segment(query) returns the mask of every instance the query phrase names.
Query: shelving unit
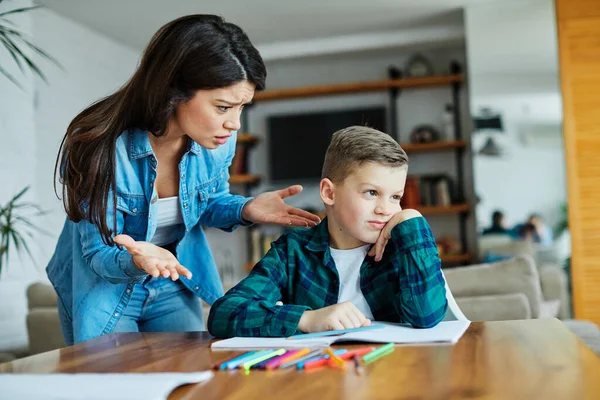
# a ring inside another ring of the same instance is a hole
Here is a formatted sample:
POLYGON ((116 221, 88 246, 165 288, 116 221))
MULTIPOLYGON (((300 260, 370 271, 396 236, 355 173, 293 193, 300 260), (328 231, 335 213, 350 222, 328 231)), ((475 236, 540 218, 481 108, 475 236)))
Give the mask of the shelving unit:
POLYGON ((430 143, 407 143, 401 144, 401 147, 408 153, 427 152, 442 151, 446 150, 463 149, 466 147, 466 143, 462 140, 452 140, 448 141, 442 141, 430 143))
POLYGON ((415 207, 420 212, 425 216, 431 215, 454 214, 462 213, 466 213, 470 211, 469 205, 465 203, 461 204, 455 204, 448 206, 429 206, 431 207, 423 206, 415 207))
POLYGON ((324 85, 300 88, 296 88, 272 90, 254 94, 254 101, 259 102, 310 97, 326 96, 344 94, 374 92, 391 89, 414 88, 446 85, 456 83, 462 83, 463 79, 462 75, 458 74, 452 75, 417 78, 406 78, 342 84, 324 85))
MULTIPOLYGON (((385 80, 328 85, 272 90, 254 94, 254 103, 259 104, 263 102, 291 99, 307 98, 382 91, 388 91, 390 98, 390 135, 400 141, 403 149, 408 153, 444 152, 450 151, 455 152, 455 156, 457 204, 446 206, 421 206, 416 208, 425 216, 449 215, 456 215, 459 219, 460 238, 463 254, 444 254, 440 257, 445 267, 470 262, 473 257, 465 251, 467 247, 466 236, 466 219, 471 209, 465 197, 464 190, 464 174, 462 164, 462 157, 468 145, 462 136, 459 94, 464 77, 460 73, 461 67, 453 62, 450 69, 456 73, 448 75, 419 78, 396 78, 385 80), (397 121, 397 100, 401 89, 434 87, 437 86, 450 86, 452 93, 452 100, 454 112, 454 129, 456 136, 447 140, 430 143, 402 143, 396 131, 397 121)), ((260 177, 252 175, 231 175, 230 184, 244 184, 249 191, 250 186, 260 182, 260 177)), ((254 143, 258 141, 256 137, 248 133, 239 133, 238 138, 239 143, 254 143)), ((243 116, 242 126, 248 129, 248 114, 249 108, 243 116)), ((248 260, 251 259, 251 241, 249 232, 247 236, 248 250, 248 260)), ((245 263, 246 270, 253 268, 253 263, 245 263)))

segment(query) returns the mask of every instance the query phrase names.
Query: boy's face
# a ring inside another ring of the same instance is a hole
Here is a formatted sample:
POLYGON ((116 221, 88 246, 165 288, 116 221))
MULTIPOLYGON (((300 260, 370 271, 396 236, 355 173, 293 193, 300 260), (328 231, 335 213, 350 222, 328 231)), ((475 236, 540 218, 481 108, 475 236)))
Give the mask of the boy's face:
POLYGON ((400 201, 403 194, 407 176, 407 167, 389 167, 376 163, 365 163, 355 168, 353 172, 341 183, 333 184, 328 180, 321 185, 321 197, 328 207, 329 227, 332 248, 349 249, 358 247, 362 245, 375 243, 379 236, 381 231, 392 216, 401 211, 400 201), (327 195, 323 188, 326 184, 331 184, 331 194, 327 195))

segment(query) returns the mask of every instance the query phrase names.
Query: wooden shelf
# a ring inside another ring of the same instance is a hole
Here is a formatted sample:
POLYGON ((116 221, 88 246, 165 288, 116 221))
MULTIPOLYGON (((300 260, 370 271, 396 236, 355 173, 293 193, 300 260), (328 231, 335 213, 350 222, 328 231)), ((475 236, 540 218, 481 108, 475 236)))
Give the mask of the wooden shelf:
POLYGON ((446 85, 453 83, 459 83, 463 82, 463 75, 447 75, 445 76, 437 76, 418 78, 409 78, 352 83, 327 85, 297 88, 271 90, 256 93, 254 97, 255 102, 297 98, 301 98, 353 93, 372 92, 385 90, 394 88, 399 89, 446 85))
POLYGON ((237 143, 239 143, 256 144, 259 140, 260 139, 256 136, 248 133, 238 133, 237 138, 237 143))
POLYGON ((465 254, 457 254, 441 255, 440 258, 443 263, 449 263, 453 264, 458 263, 464 263, 462 262, 469 263, 471 260, 471 255, 467 253, 463 253, 465 254))
POLYGON ((256 184, 260 182, 261 178, 260 176, 250 175, 231 175, 229 181, 230 184, 256 184))
POLYGON ((454 204, 456 205, 444 206, 431 206, 427 207, 422 205, 415 208, 425 216, 428 215, 435 215, 448 214, 468 212, 470 208, 468 204, 454 204))
POLYGON ((448 150, 452 149, 465 148, 467 144, 462 140, 457 140, 453 141, 441 141, 429 143, 409 143, 401 144, 402 149, 407 153, 423 152, 438 151, 448 150))

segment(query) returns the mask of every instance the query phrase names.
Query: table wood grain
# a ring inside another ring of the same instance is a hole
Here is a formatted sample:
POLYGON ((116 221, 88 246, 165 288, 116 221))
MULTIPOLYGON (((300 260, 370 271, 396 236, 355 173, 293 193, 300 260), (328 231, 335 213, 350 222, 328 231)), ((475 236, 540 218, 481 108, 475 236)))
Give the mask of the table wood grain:
MULTIPOLYGON (((600 358, 589 349, 558 320, 552 319, 473 323, 456 345, 397 346, 393 353, 365 367, 364 375, 357 375, 349 362, 347 372, 331 369, 304 372, 293 369, 270 371, 252 371, 247 375, 240 371, 219 371, 208 383, 182 387, 174 391, 168 399, 249 399, 260 398, 313 399, 464 399, 600 399, 600 358)), ((73 346, 17 360, 0 365, 0 372, 8 373, 101 372, 188 372, 205 370, 213 363, 231 356, 233 351, 211 351, 209 345, 213 339, 205 332, 186 333, 115 333, 73 346)))

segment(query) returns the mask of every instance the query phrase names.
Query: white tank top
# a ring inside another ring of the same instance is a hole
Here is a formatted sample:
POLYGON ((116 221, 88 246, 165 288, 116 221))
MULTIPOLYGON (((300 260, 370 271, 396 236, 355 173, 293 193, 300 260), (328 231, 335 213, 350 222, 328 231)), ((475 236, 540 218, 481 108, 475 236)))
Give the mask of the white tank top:
POLYGON ((173 242, 177 240, 178 226, 183 223, 183 219, 179 202, 179 196, 157 199, 157 228, 155 233, 151 240, 151 242, 159 246, 165 245, 173 242))

